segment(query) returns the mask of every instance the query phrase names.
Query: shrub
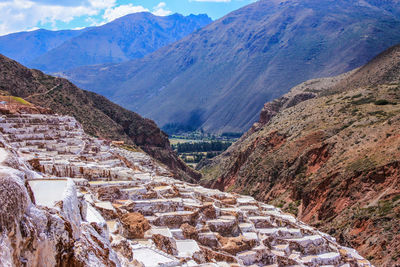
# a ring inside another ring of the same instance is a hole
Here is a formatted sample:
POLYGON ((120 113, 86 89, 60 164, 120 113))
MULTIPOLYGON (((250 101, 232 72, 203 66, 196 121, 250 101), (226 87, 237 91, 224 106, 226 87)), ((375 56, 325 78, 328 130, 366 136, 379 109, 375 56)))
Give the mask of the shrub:
POLYGON ((355 99, 361 97, 362 95, 363 94, 358 94, 353 96, 352 95, 351 99, 355 99))
POLYGON ((351 101, 351 104, 355 105, 359 105, 368 104, 374 102, 374 98, 370 97, 366 97, 368 98, 363 98, 351 101))
POLYGON ((391 104, 388 100, 382 99, 378 100, 373 103, 376 105, 386 105, 391 104))

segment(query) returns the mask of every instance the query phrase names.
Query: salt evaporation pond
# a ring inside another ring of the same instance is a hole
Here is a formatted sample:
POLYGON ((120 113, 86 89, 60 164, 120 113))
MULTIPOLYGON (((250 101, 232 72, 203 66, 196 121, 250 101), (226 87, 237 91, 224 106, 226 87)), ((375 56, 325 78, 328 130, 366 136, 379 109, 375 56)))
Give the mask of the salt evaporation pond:
POLYGON ((29 184, 33 192, 35 198, 36 204, 49 207, 54 207, 55 203, 63 199, 63 194, 66 188, 67 184, 67 180, 30 180, 29 184))

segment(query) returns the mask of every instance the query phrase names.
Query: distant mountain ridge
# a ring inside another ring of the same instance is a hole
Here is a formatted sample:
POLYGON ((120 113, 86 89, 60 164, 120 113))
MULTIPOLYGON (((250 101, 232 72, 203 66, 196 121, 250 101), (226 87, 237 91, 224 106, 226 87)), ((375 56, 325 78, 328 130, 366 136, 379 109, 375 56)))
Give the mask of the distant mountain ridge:
POLYGON ((153 119, 161 126, 171 123, 194 126, 209 132, 242 132, 247 130, 257 119, 264 102, 280 96, 287 92, 292 86, 312 78, 336 75, 360 66, 382 51, 400 41, 399 1, 370 1, 290 0, 286 1, 268 0, 261 0, 231 13, 206 27, 175 43, 161 49, 141 59, 129 61, 125 63, 77 68, 62 74, 83 88, 100 93, 127 108, 153 119))
POLYGON ((50 31, 40 30, 31 32, 17 33, 5 36, 0 36, 0 53, 20 61, 29 67, 48 72, 55 72, 81 66, 108 63, 116 63, 142 57, 162 47, 181 39, 194 31, 208 24, 212 21, 207 15, 195 15, 183 16, 178 14, 162 17, 146 12, 130 14, 98 27, 92 27, 77 31, 50 31))
POLYGON ((52 49, 60 45, 66 41, 81 34, 85 30, 70 30, 52 31, 41 29, 33 31, 13 33, 4 36, 0 36, 0 53, 21 63, 22 64, 26 65, 30 63, 35 59, 52 49))

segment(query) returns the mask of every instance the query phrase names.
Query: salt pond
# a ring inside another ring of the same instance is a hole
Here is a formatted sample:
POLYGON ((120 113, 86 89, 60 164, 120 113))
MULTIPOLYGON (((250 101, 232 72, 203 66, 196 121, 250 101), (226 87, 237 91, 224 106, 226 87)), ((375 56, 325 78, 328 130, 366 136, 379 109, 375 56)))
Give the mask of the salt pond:
POLYGON ((49 207, 54 207, 55 203, 63 199, 63 194, 67 186, 67 180, 32 180, 28 182, 33 192, 35 198, 36 204, 49 207))

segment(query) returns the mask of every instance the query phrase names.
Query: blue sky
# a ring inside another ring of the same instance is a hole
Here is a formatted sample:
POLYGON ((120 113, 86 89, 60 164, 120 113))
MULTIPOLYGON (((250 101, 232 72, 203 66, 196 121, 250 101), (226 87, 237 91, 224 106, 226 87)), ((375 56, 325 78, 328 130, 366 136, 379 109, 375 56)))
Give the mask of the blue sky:
POLYGON ((230 12, 255 1, 256 0, 0 0, 0 35, 21 31, 33 30, 39 28, 43 28, 52 30, 65 29, 74 29, 99 25, 106 23, 124 15, 136 12, 147 11, 157 15, 164 16, 175 13, 187 15, 192 14, 207 14, 214 20, 219 18, 230 12))

